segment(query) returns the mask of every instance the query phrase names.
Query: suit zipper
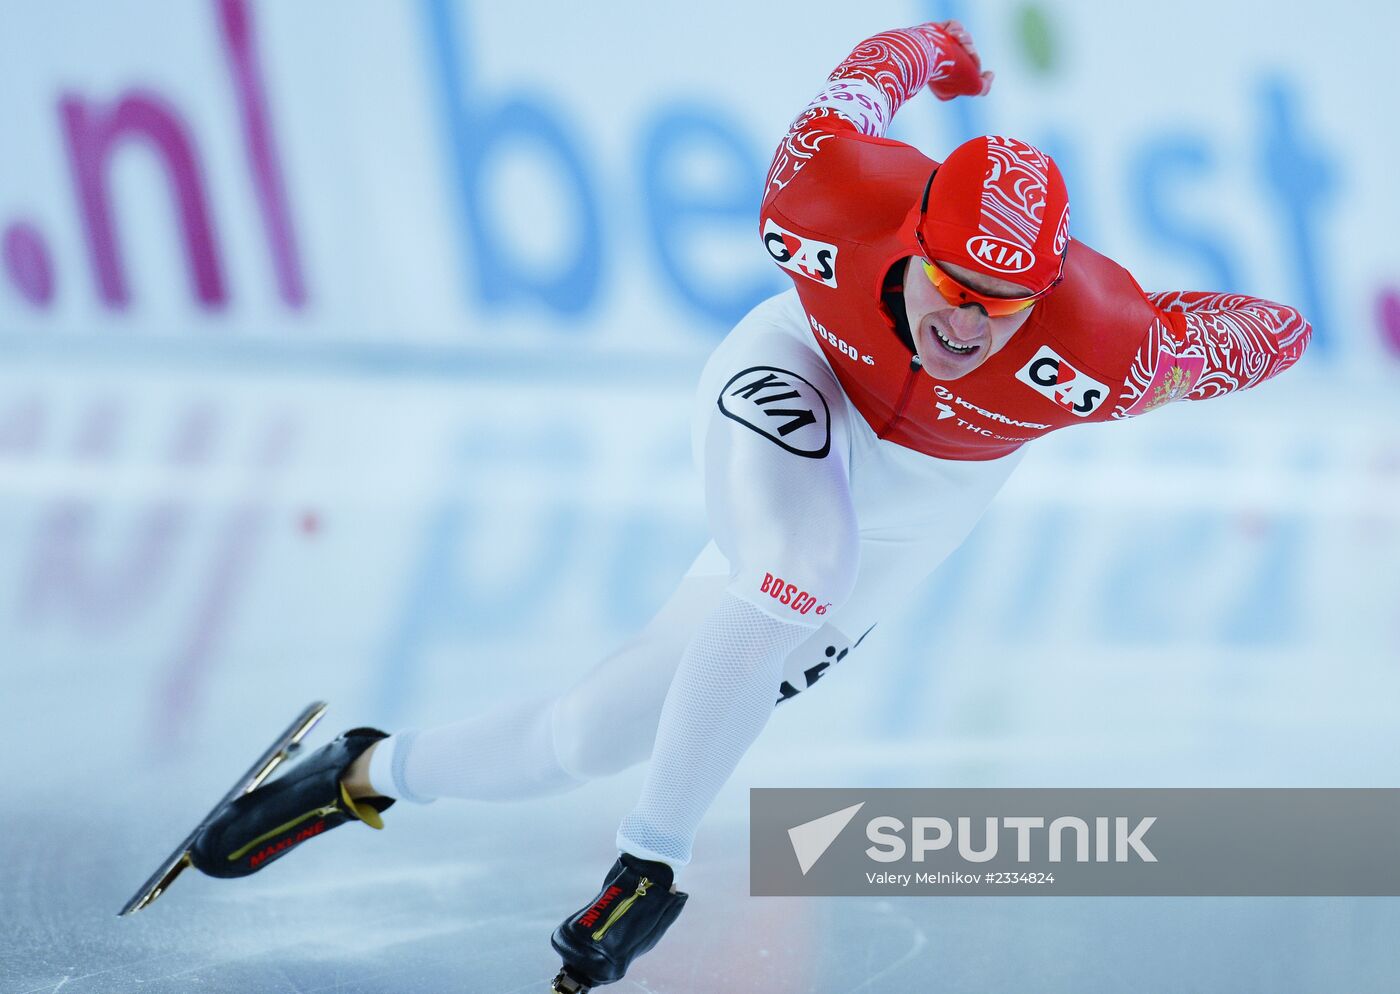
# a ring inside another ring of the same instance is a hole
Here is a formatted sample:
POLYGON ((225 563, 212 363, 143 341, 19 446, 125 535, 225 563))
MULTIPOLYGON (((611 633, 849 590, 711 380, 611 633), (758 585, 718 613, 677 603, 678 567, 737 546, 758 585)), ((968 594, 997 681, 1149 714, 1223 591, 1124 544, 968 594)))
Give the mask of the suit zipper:
POLYGON ((890 431, 903 415, 912 394, 915 383, 922 367, 920 357, 913 355, 910 362, 910 370, 908 374, 892 416, 889 420, 877 433, 877 437, 884 439, 890 431))

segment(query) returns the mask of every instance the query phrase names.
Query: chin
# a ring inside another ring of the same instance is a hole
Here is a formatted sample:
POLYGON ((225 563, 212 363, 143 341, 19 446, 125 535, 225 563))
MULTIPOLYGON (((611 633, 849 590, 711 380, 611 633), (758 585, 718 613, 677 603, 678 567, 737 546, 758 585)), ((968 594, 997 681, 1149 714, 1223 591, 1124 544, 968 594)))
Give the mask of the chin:
POLYGON ((980 355, 977 362, 970 362, 946 361, 943 356, 938 355, 935 361, 922 363, 923 370, 935 379, 942 381, 951 381, 961 379, 983 365, 980 355))

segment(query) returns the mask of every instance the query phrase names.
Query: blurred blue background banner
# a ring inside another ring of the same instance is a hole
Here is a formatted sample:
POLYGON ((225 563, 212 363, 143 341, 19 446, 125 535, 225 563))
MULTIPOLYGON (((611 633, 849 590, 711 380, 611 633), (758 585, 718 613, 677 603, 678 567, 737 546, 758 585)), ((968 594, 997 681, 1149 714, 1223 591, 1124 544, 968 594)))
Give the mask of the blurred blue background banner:
MULTIPOLYGON (((998 80, 989 98, 941 104, 925 94, 904 107, 892 133, 938 157, 970 133, 1018 134, 1053 151, 1070 182, 1075 235, 1125 263, 1148 289, 1237 289, 1299 305, 1318 329, 1304 363, 1259 391, 1038 443, 970 543, 830 677, 846 689, 801 705, 829 742, 1060 735, 1159 741, 1143 776, 1226 777, 1219 747, 1294 740, 1302 725, 1366 739, 1331 776, 1364 782, 1378 773, 1400 646, 1400 404, 1400 262, 1392 44, 1400 25, 1394 6, 1188 3, 1170 8, 1074 3, 657 6, 542 3, 81 3, 7 4, 0 40, 0 550, 0 705, 19 734, 83 732, 101 714, 115 765, 183 741, 213 742, 268 702, 327 696, 379 723, 450 719, 538 681, 567 681, 650 615, 706 537, 687 446, 692 384, 707 351, 752 304, 785 286, 754 237, 763 173, 784 127, 856 42, 881 29, 944 16, 964 19, 998 80), (1200 766, 1165 763, 1196 748, 1200 766)), ((1262 763, 1253 773, 1281 782, 1299 771, 1262 763)))

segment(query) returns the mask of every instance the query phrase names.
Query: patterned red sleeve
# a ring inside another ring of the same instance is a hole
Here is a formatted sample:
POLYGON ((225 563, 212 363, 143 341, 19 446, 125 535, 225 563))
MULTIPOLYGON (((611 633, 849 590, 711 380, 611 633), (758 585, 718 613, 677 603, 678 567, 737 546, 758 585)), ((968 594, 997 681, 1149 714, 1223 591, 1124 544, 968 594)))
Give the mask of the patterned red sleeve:
POLYGON ((956 43, 937 25, 931 24, 883 32, 863 41, 831 74, 826 85, 795 120, 779 146, 767 178, 765 201, 789 184, 826 139, 843 130, 883 138, 898 107, 929 83, 947 78, 958 68, 956 43))
POLYGON ((1254 386, 1292 366, 1304 351, 1312 333, 1311 324, 1294 308, 1246 295, 1179 291, 1146 295, 1160 313, 1136 354, 1113 418, 1133 417, 1176 400, 1202 400, 1254 386))

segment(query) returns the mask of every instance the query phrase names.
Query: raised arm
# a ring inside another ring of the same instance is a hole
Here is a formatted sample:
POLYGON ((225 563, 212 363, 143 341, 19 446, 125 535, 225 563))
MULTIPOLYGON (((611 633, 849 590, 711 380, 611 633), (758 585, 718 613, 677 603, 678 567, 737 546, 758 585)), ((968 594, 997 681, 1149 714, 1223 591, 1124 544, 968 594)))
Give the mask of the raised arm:
POLYGON ((992 73, 981 71, 979 58, 970 36, 956 20, 882 32, 864 41, 828 76, 828 82, 792 124, 776 152, 765 189, 765 201, 788 184, 819 149, 823 139, 844 131, 882 139, 897 109, 926 85, 941 99, 987 93, 992 81, 992 73))
POLYGON ((1113 416, 1117 418, 1136 416, 1175 400, 1202 400, 1254 386, 1292 366, 1302 354, 1311 336, 1311 325, 1295 308, 1240 294, 1174 291, 1146 295, 1160 314, 1136 356, 1113 416))

